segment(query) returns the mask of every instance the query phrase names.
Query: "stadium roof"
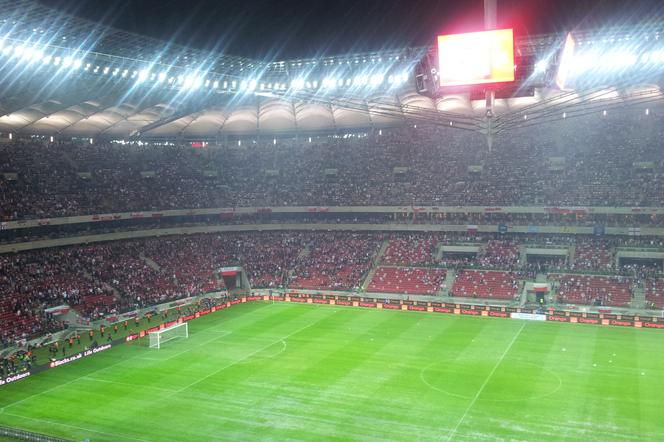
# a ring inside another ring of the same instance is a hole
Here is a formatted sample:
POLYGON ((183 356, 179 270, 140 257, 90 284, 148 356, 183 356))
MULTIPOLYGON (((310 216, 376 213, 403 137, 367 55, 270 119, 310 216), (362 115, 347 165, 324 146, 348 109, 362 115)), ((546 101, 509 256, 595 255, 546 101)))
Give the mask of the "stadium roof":
MULTIPOLYGON (((559 90, 541 81, 523 83, 529 91, 495 99, 492 121, 486 119, 486 101, 469 92, 447 93, 434 98, 416 93, 412 76, 416 65, 432 48, 407 48, 395 51, 351 54, 313 59, 263 61, 196 50, 110 28, 59 13, 30 0, 0 0, 0 36, 5 57, 0 62, 0 131, 50 136, 126 139, 130 137, 200 139, 212 139, 221 137, 345 131, 354 129, 422 123, 443 124, 481 132, 493 131, 622 106, 662 99, 660 85, 634 76, 610 86, 599 84, 573 90, 559 90), (53 61, 46 66, 46 52, 53 54, 53 61)), ((517 40, 517 52, 530 63, 554 57, 564 41, 564 35, 544 35, 517 40)), ((611 29, 600 31, 614 45, 614 39, 634 41, 634 29, 611 29)), ((596 33, 577 33, 577 41, 591 43, 596 33)), ((658 29, 640 33, 659 39, 658 29)))

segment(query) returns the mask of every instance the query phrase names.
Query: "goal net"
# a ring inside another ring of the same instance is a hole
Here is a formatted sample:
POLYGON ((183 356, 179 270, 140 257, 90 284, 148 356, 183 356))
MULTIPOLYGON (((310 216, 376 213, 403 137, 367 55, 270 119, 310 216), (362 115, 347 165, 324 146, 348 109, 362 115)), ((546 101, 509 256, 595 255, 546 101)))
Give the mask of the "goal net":
POLYGON ((174 325, 163 329, 149 333, 149 347, 152 348, 160 349, 162 344, 168 341, 179 338, 188 338, 188 322, 182 322, 184 323, 174 325))

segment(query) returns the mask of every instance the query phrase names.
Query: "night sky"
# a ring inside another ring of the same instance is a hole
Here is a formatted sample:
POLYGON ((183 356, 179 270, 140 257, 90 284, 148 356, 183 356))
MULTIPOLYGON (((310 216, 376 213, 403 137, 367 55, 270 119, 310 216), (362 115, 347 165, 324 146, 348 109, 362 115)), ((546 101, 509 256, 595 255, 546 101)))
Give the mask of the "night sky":
MULTIPOLYGON (((426 0, 330 0, 326 1, 278 0, 39 0, 43 4, 82 17, 130 31, 202 49, 221 50, 228 54, 267 59, 307 57, 432 44, 437 33, 482 30, 483 0, 444 1, 426 0)), ((569 30, 576 26, 587 28, 609 24, 638 23, 658 18, 664 21, 664 0, 498 0, 499 10, 498 19, 500 27, 514 27, 518 36, 569 30)))

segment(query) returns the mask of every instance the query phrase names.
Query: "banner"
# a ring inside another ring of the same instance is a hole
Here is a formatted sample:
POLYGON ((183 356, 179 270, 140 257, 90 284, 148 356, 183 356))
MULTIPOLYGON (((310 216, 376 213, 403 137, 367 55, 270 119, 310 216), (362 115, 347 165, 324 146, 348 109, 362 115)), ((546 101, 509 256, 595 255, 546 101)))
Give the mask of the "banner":
POLYGON ((531 320, 538 321, 546 321, 547 319, 546 315, 542 314, 524 313, 520 313, 514 312, 509 316, 513 319, 531 320))

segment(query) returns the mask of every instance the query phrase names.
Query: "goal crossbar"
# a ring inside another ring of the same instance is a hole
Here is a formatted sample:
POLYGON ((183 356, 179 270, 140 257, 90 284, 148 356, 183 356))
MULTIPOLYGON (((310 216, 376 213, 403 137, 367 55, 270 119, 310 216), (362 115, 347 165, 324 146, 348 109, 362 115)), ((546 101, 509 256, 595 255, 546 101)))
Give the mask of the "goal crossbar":
POLYGON ((162 344, 171 340, 179 338, 189 338, 188 329, 188 322, 183 322, 160 330, 154 331, 149 333, 149 347, 152 348, 160 349, 162 344))

